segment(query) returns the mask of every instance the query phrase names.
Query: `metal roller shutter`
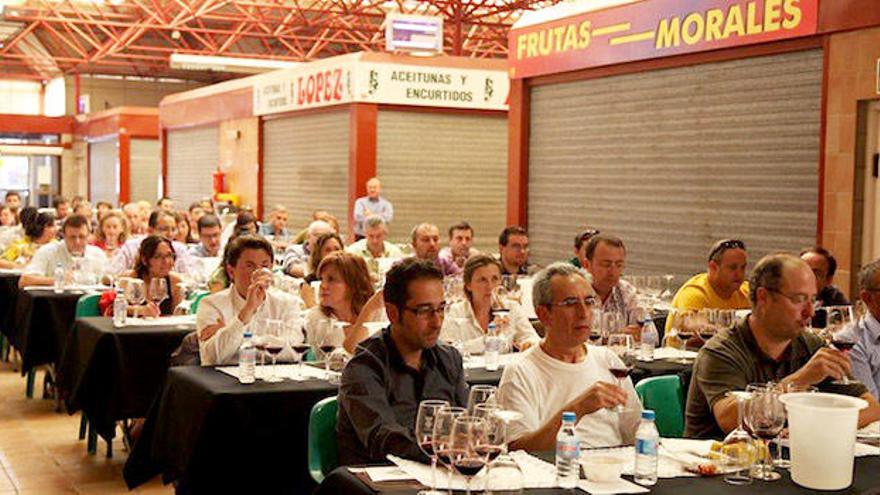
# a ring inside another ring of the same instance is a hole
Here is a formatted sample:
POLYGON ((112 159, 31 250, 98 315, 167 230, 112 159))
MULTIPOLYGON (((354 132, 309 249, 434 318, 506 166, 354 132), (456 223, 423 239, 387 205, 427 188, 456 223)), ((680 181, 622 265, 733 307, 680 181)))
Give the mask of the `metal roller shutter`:
MULTIPOLYGON (((152 203, 159 198, 158 182, 161 171, 160 160, 159 141, 154 139, 132 139, 130 143, 130 201, 146 200, 152 203)), ((186 208, 188 204, 179 204, 180 209, 186 208)))
POLYGON ((338 219, 343 233, 348 232, 349 125, 349 111, 345 110, 301 115, 264 121, 263 133, 263 203, 267 212, 275 204, 283 204, 288 208, 290 223, 294 226, 306 225, 311 219, 313 211, 319 209, 328 211, 338 219))
POLYGON ((88 146, 89 160, 90 199, 93 204, 99 201, 107 201, 114 205, 118 203, 118 184, 119 158, 118 137, 114 136, 105 140, 90 142, 88 146))
POLYGON ((217 169, 219 162, 219 129, 215 126, 172 130, 167 132, 167 194, 174 200, 176 204, 185 207, 196 200, 213 195, 212 173, 217 169))
POLYGON ((465 219, 475 229, 475 247, 486 252, 496 252, 498 235, 505 226, 507 189, 507 118, 493 116, 389 111, 378 112, 377 159, 377 174, 383 185, 383 193, 394 205, 395 217, 391 225, 389 238, 399 242, 409 242, 412 227, 423 222, 435 223, 441 231, 441 244, 446 244, 448 227, 465 219))
POLYGON ((822 64, 822 50, 805 51, 536 87, 532 90, 528 195, 528 218, 534 262, 545 263, 571 256, 573 236, 584 224, 618 234, 627 244, 630 273, 673 273, 681 277, 705 270, 707 250, 715 240, 729 237, 742 238, 748 245, 751 263, 770 251, 795 250, 814 242, 816 232, 822 64))

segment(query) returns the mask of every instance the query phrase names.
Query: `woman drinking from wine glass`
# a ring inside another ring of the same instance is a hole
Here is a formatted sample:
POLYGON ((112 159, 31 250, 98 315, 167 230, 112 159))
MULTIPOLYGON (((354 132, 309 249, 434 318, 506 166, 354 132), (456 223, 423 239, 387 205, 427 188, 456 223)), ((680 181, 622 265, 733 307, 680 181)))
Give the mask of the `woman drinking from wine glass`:
POLYGON ((384 311, 384 303, 381 292, 374 292, 366 262, 360 257, 343 251, 329 253, 318 266, 317 273, 321 282, 319 297, 319 304, 310 310, 307 317, 306 327, 311 339, 312 334, 311 330, 319 327, 322 320, 334 319, 338 321, 349 323, 344 328, 343 346, 347 352, 353 353, 357 345, 369 336, 369 332, 364 323, 382 318, 379 310, 384 311))
POLYGON ((133 270, 123 273, 122 276, 136 278, 143 280, 147 293, 147 302, 146 307, 140 310, 138 314, 153 317, 171 315, 183 298, 183 294, 179 287, 181 280, 180 276, 171 271, 176 261, 176 257, 171 240, 161 236, 151 235, 143 240, 133 270), (165 286, 164 296, 160 287, 165 286), (164 280, 164 284, 159 281, 164 280))
POLYGON ((504 301, 504 311, 495 311, 505 316, 493 315, 493 302, 495 310, 499 309, 500 301, 494 300, 495 289, 502 284, 501 263, 491 255, 479 254, 468 259, 464 267, 464 285, 465 299, 451 304, 441 329, 441 338, 446 341, 463 342, 468 352, 481 353, 484 348, 484 339, 490 323, 494 321, 502 334, 510 339, 517 348, 525 350, 539 341, 539 337, 519 304, 513 301, 504 301))

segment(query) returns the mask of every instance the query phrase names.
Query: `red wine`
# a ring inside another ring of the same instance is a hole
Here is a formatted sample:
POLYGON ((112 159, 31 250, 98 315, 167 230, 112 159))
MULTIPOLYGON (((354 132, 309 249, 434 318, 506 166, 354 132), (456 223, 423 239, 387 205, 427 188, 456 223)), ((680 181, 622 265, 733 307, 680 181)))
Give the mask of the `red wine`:
POLYGON ((311 345, 305 344, 294 344, 293 347, 294 351, 300 354, 306 353, 309 349, 311 345))
POLYGON ((694 333, 690 332, 680 331, 678 333, 678 337, 683 340, 686 341, 692 338, 694 333))
POLYGON ((263 343, 258 343, 254 345, 256 349, 262 352, 265 352, 266 350, 266 345, 263 343))
POLYGON ((323 345, 319 347, 321 348, 320 349, 323 353, 328 354, 332 352, 335 348, 335 346, 329 345, 323 345))
POLYGON ((430 440, 426 440, 428 441, 423 441, 420 443, 420 447, 423 451, 428 457, 432 457, 434 454, 433 446, 433 442, 430 440))
POLYGON ((602 335, 600 334, 595 333, 591 333, 589 337, 590 340, 596 342, 594 341, 599 341, 602 339, 602 335))
POLYGON ((441 448, 436 451, 437 457, 442 463, 448 467, 452 467, 452 459, 457 456, 461 454, 461 451, 457 451, 453 449, 447 448, 441 448))
POLYGON ((276 346, 272 345, 270 346, 266 346, 266 351, 273 355, 277 354, 281 352, 283 348, 283 346, 276 346))
POLYGON ((501 446, 493 445, 480 445, 475 448, 476 453, 481 456, 488 457, 488 462, 492 461, 501 454, 502 450, 501 446))
POLYGON ((839 350, 845 352, 850 350, 855 346, 855 342, 844 341, 838 340, 832 340, 832 345, 839 350))
POLYGON ((780 430, 776 429, 767 430, 763 429, 759 429, 752 432, 758 437, 765 440, 771 440, 775 438, 778 434, 780 430))
POLYGON ((454 468, 461 474, 467 477, 475 476, 485 465, 485 460, 478 458, 466 458, 468 457, 459 459, 454 462, 454 468))
POLYGON ((609 370, 612 374, 614 376, 619 379, 623 379, 629 376, 633 368, 625 367, 627 368, 610 368, 609 370))
POLYGON ((713 335, 714 337, 714 333, 699 333, 701 339, 705 341, 708 341, 713 335))

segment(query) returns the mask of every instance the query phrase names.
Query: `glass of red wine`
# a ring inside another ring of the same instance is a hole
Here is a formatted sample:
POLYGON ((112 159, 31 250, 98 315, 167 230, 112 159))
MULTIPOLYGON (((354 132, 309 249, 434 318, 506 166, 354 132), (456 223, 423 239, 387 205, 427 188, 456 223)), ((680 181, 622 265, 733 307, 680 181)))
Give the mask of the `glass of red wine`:
POLYGON ((421 450, 431 459, 432 471, 432 483, 428 490, 421 490, 418 495, 442 495, 442 493, 436 490, 437 485, 436 480, 437 457, 434 447, 434 431, 437 418, 443 409, 449 406, 448 401, 442 400, 425 400, 420 402, 416 420, 415 433, 421 450))
MULTIPOLYGON (((786 415, 784 406, 779 399, 780 394, 777 389, 769 387, 752 391, 751 395, 746 404, 746 423, 752 434, 767 444, 778 437, 785 425, 786 415)), ((762 456, 760 468, 754 478, 766 481, 774 481, 780 479, 780 474, 774 470, 772 459, 767 448, 767 454, 762 456)))
POLYGON ((305 329, 301 327, 301 322, 297 321, 284 322, 287 341, 293 353, 294 364, 297 363, 295 378, 297 380, 301 380, 304 378, 303 371, 303 363, 306 354, 309 350, 310 346, 307 342, 305 334, 305 329))
POLYGON ((466 414, 466 408, 449 406, 442 409, 436 416, 432 438, 432 444, 437 460, 445 466, 448 470, 448 485, 451 485, 451 476, 453 467, 452 462, 453 456, 453 447, 450 442, 451 434, 455 419, 466 414))
POLYGON ((282 320, 270 319, 266 321, 265 332, 262 340, 265 350, 272 358, 271 375, 264 380, 270 383, 276 383, 283 380, 277 374, 277 369, 276 364, 277 356, 284 348, 286 341, 283 324, 282 320))
POLYGON ((466 494, 471 495, 471 480, 487 465, 487 457, 479 453, 478 447, 485 443, 486 429, 486 421, 482 418, 470 415, 463 415, 454 420, 449 442, 452 448, 451 458, 454 469, 466 479, 466 494))
MULTIPOLYGON (((827 318, 826 335, 830 336, 830 343, 832 347, 846 354, 855 346, 858 341, 858 325, 854 323, 854 314, 851 306, 835 306, 827 308, 827 318)), ((832 383, 839 385, 849 385, 859 382, 846 375, 832 383)))

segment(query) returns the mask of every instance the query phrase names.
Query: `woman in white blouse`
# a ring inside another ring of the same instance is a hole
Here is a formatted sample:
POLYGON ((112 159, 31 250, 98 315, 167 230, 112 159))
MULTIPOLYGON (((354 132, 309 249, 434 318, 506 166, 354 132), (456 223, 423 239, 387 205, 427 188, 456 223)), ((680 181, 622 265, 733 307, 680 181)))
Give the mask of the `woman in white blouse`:
POLYGON ((306 327, 308 341, 316 345, 318 336, 314 334, 321 320, 332 319, 350 324, 344 327, 343 346, 347 352, 353 353, 358 344, 369 336, 369 331, 363 323, 380 320, 384 305, 381 291, 375 292, 372 285, 370 275, 365 261, 359 256, 342 251, 335 251, 327 255, 320 263, 316 272, 320 281, 319 304, 311 308, 307 314, 306 327))
MULTIPOLYGON (((452 304, 447 313, 441 331, 441 339, 451 342, 463 342, 467 351, 474 353, 482 353, 484 349, 484 338, 492 318, 493 291, 502 284, 501 263, 491 255, 479 254, 470 257, 465 264, 463 276, 465 299, 452 304)), ((539 337, 519 304, 511 301, 507 308, 509 312, 508 321, 496 320, 496 324, 503 333, 520 350, 524 350, 538 342, 539 337)))

